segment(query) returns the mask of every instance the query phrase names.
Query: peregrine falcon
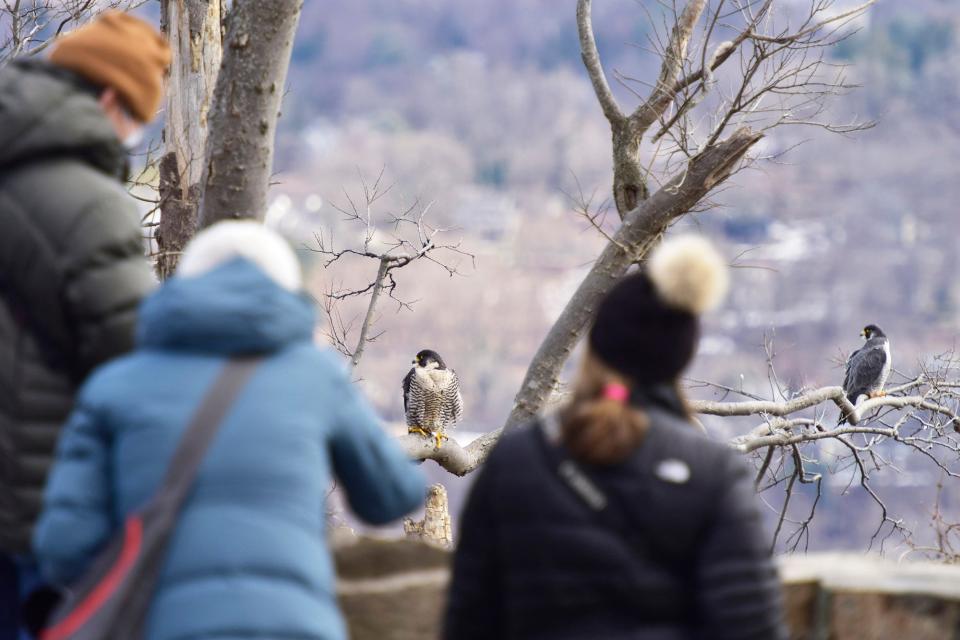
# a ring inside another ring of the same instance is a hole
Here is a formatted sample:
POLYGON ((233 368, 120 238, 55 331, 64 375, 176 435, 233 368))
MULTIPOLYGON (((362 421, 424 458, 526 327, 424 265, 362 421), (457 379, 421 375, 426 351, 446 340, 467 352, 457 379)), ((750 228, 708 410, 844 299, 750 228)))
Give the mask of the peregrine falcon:
POLYGON ((434 439, 436 448, 440 448, 442 440, 446 439, 445 429, 453 426, 462 419, 463 408, 458 378, 454 370, 448 368, 439 354, 431 350, 423 350, 418 353, 413 361, 414 366, 402 380, 405 415, 409 433, 417 433, 434 439))
MULTIPOLYGON (((889 339, 878 326, 871 324, 862 329, 861 336, 867 340, 863 347, 851 354, 846 362, 846 371, 843 387, 844 392, 852 404, 856 405, 861 396, 872 398, 884 395, 883 388, 891 370, 892 362, 889 339)), ((842 424, 848 417, 841 414, 838 424, 842 424)))

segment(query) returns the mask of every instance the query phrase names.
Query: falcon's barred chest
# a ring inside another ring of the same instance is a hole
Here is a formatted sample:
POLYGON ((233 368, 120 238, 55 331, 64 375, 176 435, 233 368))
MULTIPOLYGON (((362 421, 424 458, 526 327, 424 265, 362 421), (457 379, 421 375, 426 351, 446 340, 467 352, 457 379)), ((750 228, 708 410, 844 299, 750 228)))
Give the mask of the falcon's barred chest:
POLYGON ((413 362, 414 366, 403 379, 403 396, 406 422, 410 433, 416 433, 433 438, 438 449, 446 437, 445 432, 447 428, 451 428, 462 419, 463 409, 459 381, 455 371, 447 367, 440 355, 431 350, 423 350, 417 354, 413 362))
POLYGON ((428 370, 417 366, 408 374, 409 382, 406 394, 406 420, 408 426, 416 426, 428 431, 442 430, 453 425, 462 418, 462 402, 458 378, 455 372, 449 369, 436 369, 428 370))

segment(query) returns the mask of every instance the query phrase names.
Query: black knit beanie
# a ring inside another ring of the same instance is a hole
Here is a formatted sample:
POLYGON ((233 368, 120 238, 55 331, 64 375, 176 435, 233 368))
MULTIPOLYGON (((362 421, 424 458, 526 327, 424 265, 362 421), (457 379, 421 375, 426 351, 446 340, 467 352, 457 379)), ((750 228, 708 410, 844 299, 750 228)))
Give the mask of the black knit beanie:
POLYGON ((718 304, 724 295, 727 284, 726 265, 709 241, 697 236, 679 236, 665 242, 652 253, 644 271, 627 276, 615 286, 600 304, 589 337, 589 345, 593 353, 606 364, 639 386, 675 381, 694 356, 699 340, 700 314, 718 304))
POLYGON ((699 336, 699 318, 694 314, 670 307, 661 300, 650 278, 644 272, 628 276, 615 286, 600 305, 588 340, 593 353, 609 366, 639 384, 651 384, 675 380, 691 360, 695 352, 699 336))

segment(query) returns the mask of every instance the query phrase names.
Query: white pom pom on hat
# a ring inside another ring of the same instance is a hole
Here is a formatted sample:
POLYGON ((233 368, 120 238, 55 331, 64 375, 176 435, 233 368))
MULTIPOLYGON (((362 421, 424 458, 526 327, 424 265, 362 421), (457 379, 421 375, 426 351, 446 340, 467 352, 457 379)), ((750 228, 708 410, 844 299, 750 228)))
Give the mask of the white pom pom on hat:
POLYGON ((698 315, 716 308, 723 300, 729 285, 728 269, 725 261, 712 242, 701 236, 690 234, 683 234, 666 239, 652 252, 647 264, 647 273, 663 301, 674 308, 698 315))
POLYGON ((709 241, 699 236, 680 235, 666 240, 652 252, 644 270, 628 275, 615 285, 600 303, 588 338, 591 351, 610 367, 623 375, 634 385, 647 385, 676 380, 694 356, 700 336, 700 314, 718 305, 726 291, 728 278, 725 261, 709 241))
POLYGON ((278 285, 292 292, 300 291, 303 285, 301 268, 296 255, 286 240, 277 233, 257 221, 222 221, 198 233, 185 249, 176 272, 177 277, 187 278, 200 276, 235 258, 244 258, 256 265, 260 270, 278 285))

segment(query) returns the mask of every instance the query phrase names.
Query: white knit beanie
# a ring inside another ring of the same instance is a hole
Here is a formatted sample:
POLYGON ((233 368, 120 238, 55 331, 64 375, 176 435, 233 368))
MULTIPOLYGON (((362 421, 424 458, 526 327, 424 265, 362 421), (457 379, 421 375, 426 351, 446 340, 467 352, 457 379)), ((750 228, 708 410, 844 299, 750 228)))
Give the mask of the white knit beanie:
POLYGON ((290 291, 296 292, 302 290, 302 272, 296 255, 283 237, 256 221, 224 221, 213 225, 197 234, 187 246, 180 260, 176 275, 185 278, 200 276, 235 258, 244 258, 253 263, 278 285, 290 291))

